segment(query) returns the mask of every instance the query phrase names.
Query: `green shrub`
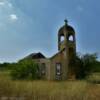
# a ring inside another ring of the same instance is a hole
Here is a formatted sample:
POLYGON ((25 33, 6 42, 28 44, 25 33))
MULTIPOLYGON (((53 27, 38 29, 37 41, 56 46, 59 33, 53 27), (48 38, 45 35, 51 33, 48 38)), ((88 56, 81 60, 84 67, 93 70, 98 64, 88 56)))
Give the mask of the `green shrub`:
POLYGON ((39 77, 39 69, 38 64, 35 63, 31 60, 21 60, 23 61, 19 61, 16 65, 11 72, 11 75, 13 79, 38 79, 39 77))
POLYGON ((98 61, 97 60, 97 55, 95 54, 86 54, 84 55, 77 55, 71 60, 70 64, 73 68, 76 74, 76 78, 79 79, 84 79, 85 78, 93 72, 96 71, 94 70, 98 68, 95 68, 96 65, 98 61))

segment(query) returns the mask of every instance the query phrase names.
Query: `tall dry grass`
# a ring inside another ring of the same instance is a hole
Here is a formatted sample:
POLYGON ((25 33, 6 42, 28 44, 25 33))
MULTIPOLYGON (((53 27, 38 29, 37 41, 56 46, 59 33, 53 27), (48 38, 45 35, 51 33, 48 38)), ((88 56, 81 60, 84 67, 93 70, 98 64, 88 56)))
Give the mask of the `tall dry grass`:
POLYGON ((50 81, 24 81, 26 80, 22 81, 17 81, 19 80, 15 81, 11 80, 9 76, 9 73, 3 73, 5 72, 1 73, 0 74, 0 100, 2 100, 2 97, 5 97, 7 99, 8 96, 9 100, 13 98, 13 100, 100 100, 100 85, 89 83, 88 83, 85 81, 64 81, 60 82, 50 81))

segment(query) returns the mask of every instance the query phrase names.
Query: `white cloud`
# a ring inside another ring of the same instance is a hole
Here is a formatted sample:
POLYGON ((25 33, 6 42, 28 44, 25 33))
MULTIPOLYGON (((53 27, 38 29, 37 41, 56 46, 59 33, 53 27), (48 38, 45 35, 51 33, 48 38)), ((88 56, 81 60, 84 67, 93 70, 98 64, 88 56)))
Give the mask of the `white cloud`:
POLYGON ((4 6, 12 8, 13 7, 12 3, 5 0, 6 1, 0 1, 0 6, 4 6))
POLYGON ((10 19, 14 21, 17 20, 18 20, 18 18, 16 14, 11 14, 10 17, 10 19))
POLYGON ((0 16, 1 14, 0 19, 6 20, 6 19, 10 21, 14 21, 18 20, 18 17, 15 12, 12 2, 9 1, 11 0, 0 0, 0 16))
POLYGON ((9 1, 8 6, 12 8, 13 7, 12 2, 11 4, 9 1))
POLYGON ((0 6, 6 5, 5 4, 5 2, 0 2, 0 6))

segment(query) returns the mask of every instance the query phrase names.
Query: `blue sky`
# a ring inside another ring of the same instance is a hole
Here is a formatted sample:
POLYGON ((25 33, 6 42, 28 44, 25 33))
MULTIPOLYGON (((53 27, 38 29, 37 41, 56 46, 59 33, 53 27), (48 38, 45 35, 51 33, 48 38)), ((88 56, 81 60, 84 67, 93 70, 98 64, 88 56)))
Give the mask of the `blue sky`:
POLYGON ((74 27, 76 32, 77 46, 77 52, 86 53, 92 53, 96 52, 100 54, 100 26, 100 0, 0 0, 0 62, 11 62, 19 60, 19 59, 24 57, 29 54, 35 52, 39 52, 39 51, 46 55, 48 57, 52 56, 53 54, 57 52, 57 34, 58 30, 64 23, 64 19, 67 18, 69 22, 70 25, 74 27))

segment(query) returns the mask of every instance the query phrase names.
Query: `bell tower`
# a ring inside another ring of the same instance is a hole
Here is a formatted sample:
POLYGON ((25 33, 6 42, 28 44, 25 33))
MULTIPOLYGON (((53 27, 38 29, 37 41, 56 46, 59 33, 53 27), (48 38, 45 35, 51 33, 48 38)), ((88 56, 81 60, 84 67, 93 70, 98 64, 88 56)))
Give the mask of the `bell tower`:
POLYGON ((65 22, 64 26, 59 29, 58 36, 58 50, 59 52, 63 51, 64 53, 65 66, 66 68, 64 69, 68 72, 66 72, 67 76, 66 74, 68 80, 69 76, 70 78, 73 73, 72 68, 71 70, 72 67, 70 65, 71 60, 73 59, 76 54, 76 43, 75 32, 73 28, 73 26, 72 28, 69 24, 68 26, 68 22, 66 19, 65 22))

